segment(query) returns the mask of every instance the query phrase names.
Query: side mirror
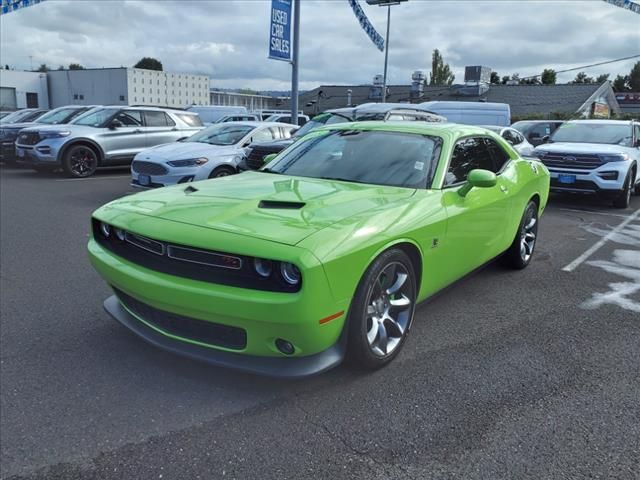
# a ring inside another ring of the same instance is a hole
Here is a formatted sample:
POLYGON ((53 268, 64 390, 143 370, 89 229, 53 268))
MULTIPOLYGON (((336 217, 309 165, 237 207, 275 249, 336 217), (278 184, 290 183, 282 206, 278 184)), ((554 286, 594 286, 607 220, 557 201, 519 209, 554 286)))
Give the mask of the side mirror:
POLYGON ((123 124, 118 120, 115 119, 111 121, 108 128, 114 130, 115 129, 123 126, 123 124))
POLYGON ((466 197, 473 187, 480 188, 488 188, 496 186, 497 178, 494 172, 482 169, 474 169, 468 174, 467 181, 458 191, 458 194, 462 197, 466 197))
POLYGON ((548 143, 550 139, 550 135, 544 135, 546 136, 542 137, 542 143, 548 143))
POLYGON ((272 153, 270 154, 269 154, 264 157, 263 158, 263 165, 265 165, 271 162, 278 154, 276 153, 272 153))

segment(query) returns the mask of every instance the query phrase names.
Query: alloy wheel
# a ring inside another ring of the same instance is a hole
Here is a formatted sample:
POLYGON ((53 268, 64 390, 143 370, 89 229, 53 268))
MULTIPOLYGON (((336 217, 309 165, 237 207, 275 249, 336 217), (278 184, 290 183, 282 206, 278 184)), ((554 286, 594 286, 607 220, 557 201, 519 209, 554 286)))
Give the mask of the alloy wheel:
POLYGON ((393 353, 400 344, 409 327, 413 312, 413 298, 412 283, 409 279, 409 273, 404 265, 399 262, 388 263, 380 273, 370 288, 367 301, 366 320, 366 334, 369 347, 374 355, 380 357, 386 357, 393 353))
POLYGON ((520 249, 520 253, 522 260, 526 263, 528 263, 533 253, 537 236, 537 219, 535 210, 529 208, 527 212, 521 232, 520 249))
POLYGON ((70 157, 69 164, 69 168, 73 176, 82 177, 91 175, 97 167, 97 158, 94 152, 90 149, 86 147, 82 147, 74 150, 70 157))

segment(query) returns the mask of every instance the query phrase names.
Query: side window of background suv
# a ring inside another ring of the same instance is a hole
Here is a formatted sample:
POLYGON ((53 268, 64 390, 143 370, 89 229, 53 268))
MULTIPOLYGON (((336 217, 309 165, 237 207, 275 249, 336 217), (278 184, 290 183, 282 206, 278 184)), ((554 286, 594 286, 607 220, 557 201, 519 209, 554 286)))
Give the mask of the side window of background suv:
POLYGON ((444 186, 454 185, 466 181, 468 173, 474 169, 483 169, 495 171, 495 166, 493 158, 483 138, 468 138, 460 140, 455 146, 444 182, 444 186))
POLYGON ((487 138, 483 138, 484 141, 490 153, 493 160, 493 167, 487 169, 497 174, 499 174, 510 159, 510 157, 504 149, 498 144, 494 140, 487 138))

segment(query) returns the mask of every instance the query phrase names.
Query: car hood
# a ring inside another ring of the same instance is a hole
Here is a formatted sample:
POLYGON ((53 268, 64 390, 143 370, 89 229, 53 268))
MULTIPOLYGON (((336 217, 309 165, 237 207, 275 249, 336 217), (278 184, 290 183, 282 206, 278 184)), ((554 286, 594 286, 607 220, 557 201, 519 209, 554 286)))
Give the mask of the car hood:
POLYGON ((204 143, 196 142, 174 142, 153 147, 143 151, 136 156, 136 160, 167 161, 181 159, 204 157, 208 158, 213 156, 217 157, 221 156, 239 154, 243 153, 242 149, 235 146, 216 146, 204 143))
POLYGON ((553 143, 541 145, 535 148, 535 152, 562 153, 589 154, 613 154, 626 151, 627 147, 619 145, 592 143, 579 143, 559 142, 557 143, 553 143))
POLYGON ((241 174, 144 192, 111 202, 109 207, 159 218, 258 238, 294 246, 309 236, 348 217, 383 206, 388 206, 407 199, 415 194, 415 189, 360 184, 281 175, 258 172, 246 172, 241 174))
POLYGON ((56 124, 52 125, 44 124, 33 124, 27 129, 24 130, 28 132, 53 131, 70 131, 72 136, 90 136, 99 132, 104 129, 93 127, 80 125, 66 124, 56 124))

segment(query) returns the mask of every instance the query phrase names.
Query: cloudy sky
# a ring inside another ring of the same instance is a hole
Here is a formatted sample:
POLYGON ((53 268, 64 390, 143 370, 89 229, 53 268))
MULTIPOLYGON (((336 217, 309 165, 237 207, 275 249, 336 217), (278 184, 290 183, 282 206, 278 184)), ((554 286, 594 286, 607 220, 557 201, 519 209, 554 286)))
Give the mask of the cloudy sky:
MULTIPOLYGON (((289 89, 290 65, 267 59, 270 6, 269 0, 48 0, 41 4, 0 17, 0 61, 17 69, 25 69, 45 63, 54 67, 76 62, 88 67, 132 66, 142 56, 159 58, 167 71, 210 74, 214 86, 228 88, 289 89)), ((565 69, 640 54, 640 16, 599 0, 579 1, 547 0, 458 1, 411 0, 392 9, 389 74, 390 83, 408 83, 412 70, 429 69, 432 49, 439 48, 456 75, 456 81, 462 81, 464 65, 487 65, 502 75, 518 72, 521 77, 539 73, 544 68, 565 69)), ((369 82, 374 74, 382 72, 384 55, 375 48, 358 24, 346 0, 301 0, 301 88, 306 89, 322 84, 360 84, 369 82)), ((368 6, 364 0, 359 1, 377 30, 384 34, 386 18, 385 8, 368 6)), ((634 61, 626 61, 587 70, 588 75, 628 73, 634 61)), ((559 76, 560 81, 572 80, 576 72, 559 76)))

